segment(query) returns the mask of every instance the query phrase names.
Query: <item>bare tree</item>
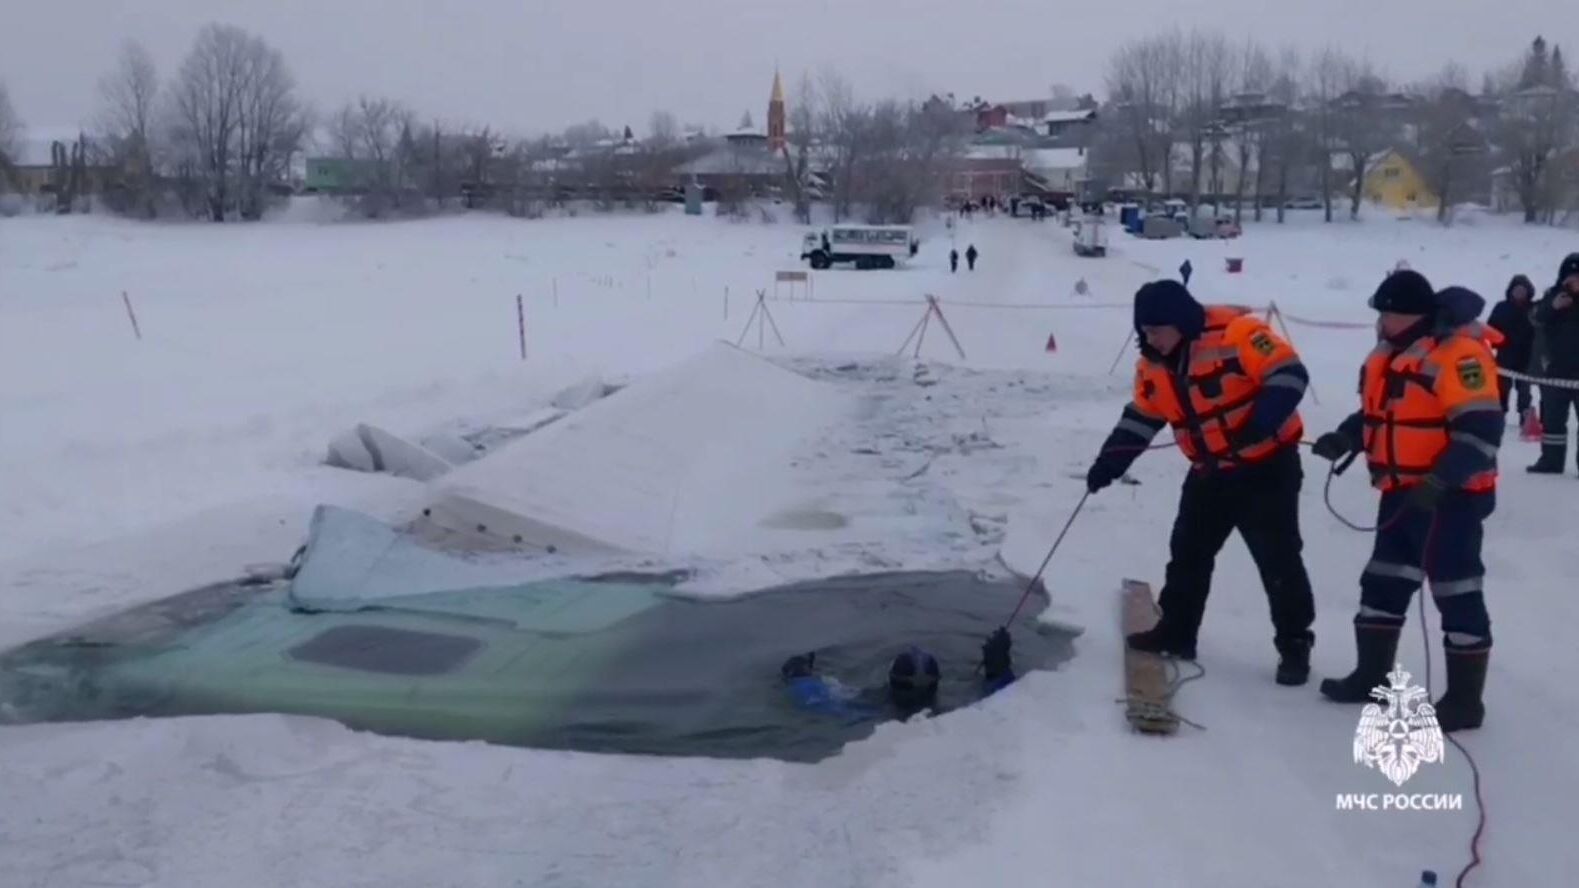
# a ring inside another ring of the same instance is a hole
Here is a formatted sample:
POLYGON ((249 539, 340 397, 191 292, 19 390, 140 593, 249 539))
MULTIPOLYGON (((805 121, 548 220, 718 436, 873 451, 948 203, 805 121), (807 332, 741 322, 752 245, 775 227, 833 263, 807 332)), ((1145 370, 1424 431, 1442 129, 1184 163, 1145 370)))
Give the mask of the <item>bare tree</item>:
POLYGON ((1438 198, 1437 220, 1444 225, 1449 222, 1453 205, 1468 195, 1472 181, 1484 178, 1487 147, 1484 136, 1475 125, 1477 114, 1475 100, 1468 94, 1468 73, 1456 63, 1448 63, 1436 77, 1410 89, 1415 104, 1414 149, 1420 161, 1422 174, 1438 198))
POLYGON ((411 184, 408 180, 411 169, 418 161, 417 139, 413 132, 415 115, 400 102, 388 98, 363 95, 341 108, 332 119, 329 129, 331 138, 340 157, 351 163, 358 179, 348 184, 356 191, 365 193, 363 212, 372 217, 380 216, 388 209, 402 206, 404 193, 411 184))
POLYGON ((0 81, 0 182, 11 182, 14 186, 16 177, 14 167, 15 159, 20 148, 23 126, 12 105, 4 83, 0 81))
POLYGON ((159 86, 157 72, 151 56, 139 42, 128 40, 123 45, 116 67, 99 81, 100 106, 97 125, 100 132, 98 143, 104 154, 99 161, 122 171, 125 195, 122 211, 135 210, 147 218, 156 215, 154 196, 155 153, 153 144, 156 104, 159 86))
MULTIPOLYGON (((1147 195, 1153 194, 1160 178, 1164 192, 1172 191, 1173 120, 1178 108, 1178 75, 1181 63, 1180 36, 1171 34, 1134 42, 1121 47, 1108 68, 1107 85, 1120 127, 1129 138, 1129 162, 1123 172, 1133 172, 1147 195)), ((1119 146, 1110 142, 1110 151, 1119 146)))
POLYGON ((1183 78, 1182 99, 1179 109, 1177 129, 1189 148, 1191 169, 1190 206, 1193 214, 1200 204, 1203 163, 1207 158, 1208 148, 1220 141, 1219 110, 1225 101, 1231 69, 1231 52, 1226 40, 1220 35, 1195 31, 1182 40, 1180 52, 1183 78))
POLYGON ((280 52, 254 36, 248 38, 244 58, 246 69, 240 92, 236 154, 238 163, 239 209, 242 218, 256 220, 262 218, 268 187, 283 184, 288 175, 291 156, 299 150, 310 126, 309 114, 294 96, 295 83, 280 52))
POLYGON ((1397 141, 1399 117, 1388 96, 1386 84, 1367 62, 1340 56, 1338 81, 1340 92, 1333 104, 1334 146, 1346 157, 1350 176, 1351 219, 1358 219, 1366 180, 1377 158, 1397 141))
POLYGON ((874 223, 909 224, 920 207, 937 203, 946 172, 960 154, 964 136, 959 117, 946 108, 933 104, 922 106, 885 101, 872 107, 863 134, 862 160, 858 168, 858 198, 865 207, 868 220, 874 223))
POLYGON ((595 119, 568 127, 564 132, 562 136, 565 143, 573 147, 586 147, 611 138, 612 132, 598 120, 595 119))
POLYGON ((1504 158, 1524 211, 1525 222, 1532 223, 1551 217, 1552 202, 1562 174, 1552 169, 1553 162, 1563 150, 1572 148, 1579 111, 1576 107, 1571 83, 1565 70, 1555 71, 1544 41, 1537 38, 1521 63, 1500 75, 1501 110, 1493 126, 1493 139, 1504 158))
POLYGON ((835 220, 840 221, 849 216, 854 202, 859 169, 864 161, 870 110, 856 100, 849 82, 835 72, 826 71, 821 75, 818 95, 821 100, 818 126, 830 150, 833 176, 833 209, 835 220))
POLYGON ((803 74, 795 92, 794 100, 787 112, 787 135, 782 151, 786 167, 786 178, 794 204, 797 221, 808 225, 811 220, 811 204, 809 174, 812 149, 817 139, 818 122, 816 89, 809 75, 803 74))
POLYGON ((490 197, 497 185, 495 168, 506 155, 507 147, 500 135, 487 125, 465 135, 462 141, 461 152, 464 162, 463 192, 467 197, 467 208, 473 208, 490 197))
POLYGON ((1309 77, 1306 94, 1311 105, 1311 161, 1316 164, 1324 207, 1324 221, 1331 223, 1333 215, 1333 156, 1339 145, 1337 113, 1336 103, 1349 76, 1349 59, 1342 51, 1333 47, 1328 47, 1315 56, 1308 72, 1309 77))
POLYGON ((211 24, 200 31, 173 84, 169 98, 172 143, 178 174, 200 189, 207 216, 219 223, 238 207, 243 218, 256 219, 261 215, 265 188, 284 175, 291 154, 298 150, 307 130, 307 113, 294 97, 294 84, 281 55, 258 38, 234 26, 211 24))
POLYGON ((1272 86, 1272 61, 1265 49, 1251 39, 1238 51, 1233 83, 1236 95, 1228 121, 1235 140, 1237 171, 1235 185, 1235 223, 1242 223, 1244 198, 1252 161, 1255 165, 1253 200, 1255 204, 1256 220, 1260 220, 1261 199, 1264 174, 1263 145, 1274 108, 1267 95, 1272 86))
POLYGON ((647 141, 651 147, 660 150, 666 150, 674 146, 680 139, 680 131, 678 122, 675 116, 667 111, 656 111, 651 116, 648 129, 649 136, 647 141))
MULTIPOLYGON (((1303 100, 1302 85, 1305 81, 1302 58, 1296 49, 1287 46, 1279 53, 1268 100, 1279 109, 1266 126, 1259 144, 1258 177, 1257 192, 1261 191, 1259 177, 1270 173, 1274 175, 1277 215, 1277 223, 1286 222, 1286 211, 1293 174, 1310 156, 1311 129, 1308 118, 1300 113, 1300 105, 1303 100)), ((1256 220, 1261 220, 1261 204, 1257 201, 1256 220)))
POLYGON ((242 93, 246 74, 247 34, 234 26, 210 24, 199 33, 193 47, 180 69, 171 94, 176 124, 172 136, 185 158, 194 164, 198 184, 202 188, 208 216, 215 222, 224 222, 230 204, 236 134, 241 114, 242 93))

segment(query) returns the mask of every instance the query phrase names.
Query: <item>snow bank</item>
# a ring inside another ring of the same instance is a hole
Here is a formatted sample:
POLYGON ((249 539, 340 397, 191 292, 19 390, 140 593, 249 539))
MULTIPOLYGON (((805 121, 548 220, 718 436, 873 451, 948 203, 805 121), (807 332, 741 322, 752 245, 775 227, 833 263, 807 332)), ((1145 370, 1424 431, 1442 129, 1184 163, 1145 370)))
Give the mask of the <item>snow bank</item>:
POLYGON ((451 463, 420 445, 405 440, 380 428, 366 424, 359 424, 354 429, 335 438, 329 446, 326 461, 331 466, 366 472, 386 472, 392 475, 419 481, 429 481, 449 471, 451 463))
MULTIPOLYGON (((1209 728, 1158 741, 1125 732, 1115 585, 1125 575, 1161 583, 1183 460, 1161 451, 1138 462, 1135 479, 1090 499, 1046 574, 1053 613, 1087 626, 1076 659, 961 713, 890 727, 818 767, 586 756, 373 737, 310 719, 247 717, 0 728, 0 866, 16 884, 431 885, 435 884, 1068 885, 1409 885, 1429 866, 1449 880, 1463 859, 1474 812, 1335 812, 1335 794, 1393 789, 1350 757, 1357 712, 1270 682, 1275 659, 1259 577, 1238 541, 1220 557, 1200 646, 1207 677, 1181 690, 1179 711, 1209 728)), ((564 386, 593 374, 647 374, 743 330, 753 293, 794 262, 799 230, 670 217, 564 219, 538 223, 478 217, 376 225, 142 226, 93 216, 0 221, 0 647, 28 640, 294 552, 314 504, 336 501, 384 519, 418 513, 430 490, 398 479, 322 467, 323 438, 351 418, 408 430, 452 420, 517 431, 564 386), (514 294, 526 293, 529 361, 520 361, 514 294), (135 300, 145 339, 133 340, 118 293, 135 300)), ((760 527, 782 472, 720 477, 711 498, 742 503, 736 528, 681 474, 710 475, 687 451, 636 490, 600 454, 569 449, 523 472, 561 494, 558 470, 594 475, 583 510, 613 517, 619 537, 654 536, 674 514, 673 549, 706 535, 724 565, 698 579, 707 595, 838 571, 1005 564, 1033 572, 1081 495, 1083 471, 1127 399, 1130 348, 1106 374, 1132 327, 1124 303, 1142 281, 1192 261, 1192 287, 1204 300, 1266 303, 1311 319, 1369 322, 1368 290, 1403 259, 1438 283, 1463 283, 1494 297, 1516 271, 1547 285, 1574 234, 1495 221, 1451 230, 1385 220, 1324 226, 1297 212, 1288 226, 1250 225, 1240 241, 1144 241, 1115 234, 1108 259, 1078 261, 1063 231, 1012 220, 965 221, 925 241, 916 263, 895 273, 818 272, 815 300, 772 301, 772 316, 795 352, 890 355, 921 318, 920 293, 936 293, 972 364, 1025 370, 1018 380, 982 379, 951 398, 951 373, 929 387, 873 373, 875 416, 821 433, 795 451, 796 516, 838 512, 851 526, 839 533, 760 527), (948 237, 984 252, 975 274, 947 272, 948 237), (986 309, 990 302, 1045 303, 1050 311, 986 309), (971 432, 987 433, 1000 448, 959 447, 971 432), (653 519, 664 494, 652 485, 686 492, 653 519), (1245 258, 1243 274, 1225 272, 1227 255, 1245 258)), ((1487 523, 1488 598, 1498 639, 1487 692, 1492 721, 1471 736, 1492 818, 1473 885, 1559 885, 1579 864, 1567 823, 1579 777, 1560 740, 1575 735, 1572 568, 1573 484, 1523 474, 1537 447, 1509 438, 1498 512, 1487 523)), ((1370 540, 1341 527, 1321 506, 1322 469, 1309 460, 1301 516, 1318 607, 1316 675, 1342 675, 1353 663, 1351 620, 1370 540)), ((1370 333, 1292 325, 1314 382, 1306 424, 1318 433, 1354 407, 1353 379, 1370 333)), ((1470 792, 1468 769, 1457 751, 1410 782, 1410 790, 1470 792)), ((626 400, 623 391, 541 429, 591 449, 604 443, 573 429, 626 400)), ((1353 519, 1368 519, 1376 495, 1352 473, 1333 486, 1334 503, 1353 519)), ((809 430, 796 405, 784 408, 784 438, 731 425, 725 431, 780 447, 809 430)), ((1413 609, 1400 656, 1419 679, 1425 658, 1413 609)), ((934 323, 921 356, 955 360, 934 323)), ((478 485, 532 500, 504 471, 478 485)), ((737 426, 782 421, 749 403, 737 426)), ((640 452, 652 424, 617 429, 640 452)), ((1440 622, 1425 604, 1434 647, 1440 622)))
POLYGON ((845 411, 845 400, 822 385, 721 342, 687 361, 638 382, 447 476, 437 487, 415 530, 485 547, 521 547, 594 554, 714 555, 727 551, 739 535, 793 502, 793 486, 783 480, 796 446, 845 411))

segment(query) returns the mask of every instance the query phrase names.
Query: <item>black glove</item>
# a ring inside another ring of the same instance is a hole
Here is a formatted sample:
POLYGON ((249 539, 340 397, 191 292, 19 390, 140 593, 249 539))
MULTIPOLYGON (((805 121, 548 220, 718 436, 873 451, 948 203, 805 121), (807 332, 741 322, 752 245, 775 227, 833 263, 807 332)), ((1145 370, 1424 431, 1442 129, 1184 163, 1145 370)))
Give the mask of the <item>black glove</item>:
POLYGON ((1098 458, 1088 470, 1087 479, 1088 494, 1093 494, 1112 484, 1122 473, 1114 467, 1112 463, 1106 459, 1098 458))
POLYGON ((1347 435, 1341 432, 1334 431, 1321 435, 1314 444, 1312 449, 1314 454, 1319 457, 1334 462, 1346 456, 1355 449, 1353 442, 1347 435))
POLYGON ((1407 505, 1411 508, 1427 513, 1434 512, 1447 492, 1447 488, 1436 477, 1427 475, 1421 483, 1410 490, 1407 496, 1407 505))
POLYGON ((1269 440, 1272 436, 1260 431, 1258 427, 1253 424, 1248 423, 1229 436, 1229 443, 1236 450, 1244 450, 1269 440))

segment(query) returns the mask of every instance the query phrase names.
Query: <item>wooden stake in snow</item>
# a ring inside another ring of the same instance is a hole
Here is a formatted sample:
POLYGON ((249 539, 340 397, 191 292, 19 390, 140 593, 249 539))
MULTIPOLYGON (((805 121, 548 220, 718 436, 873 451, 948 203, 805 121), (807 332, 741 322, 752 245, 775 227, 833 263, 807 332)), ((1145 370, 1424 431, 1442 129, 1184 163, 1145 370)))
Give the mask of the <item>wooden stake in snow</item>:
POLYGON ((768 310, 766 303, 766 289, 758 289, 757 294, 757 300, 749 317, 736 343, 737 348, 741 345, 750 329, 753 321, 757 323, 759 343, 758 350, 762 351, 765 346, 765 325, 771 325, 780 346, 784 346, 785 342, 768 310))
POLYGON ((527 356, 524 322, 524 305, 522 296, 519 293, 516 298, 518 321, 518 331, 521 360, 525 360, 527 356))
POLYGON ((918 359, 929 320, 935 316, 952 343, 961 360, 965 360, 966 356, 958 340, 943 314, 936 296, 926 294, 927 307, 923 316, 899 348, 896 354, 902 354, 913 339, 917 343, 913 356, 918 359))
POLYGON ((140 328, 127 292, 123 290, 122 295, 124 304, 137 341, 141 340, 140 328))
MULTIPOLYGON (((1283 337, 1291 347, 1295 347, 1293 339, 1283 315, 1278 305, 1274 301, 1269 303, 1266 313, 1266 322, 1270 325, 1275 320, 1281 330, 1283 337)), ((1313 403, 1319 405, 1319 398, 1313 383, 1307 385, 1313 403)))

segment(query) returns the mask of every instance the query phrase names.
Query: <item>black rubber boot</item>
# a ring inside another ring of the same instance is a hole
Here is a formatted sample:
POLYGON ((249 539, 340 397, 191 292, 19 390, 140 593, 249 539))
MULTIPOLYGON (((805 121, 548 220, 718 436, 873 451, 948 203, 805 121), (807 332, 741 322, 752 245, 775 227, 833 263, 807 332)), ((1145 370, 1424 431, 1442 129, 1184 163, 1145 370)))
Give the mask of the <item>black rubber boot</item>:
POLYGON ((1196 660, 1196 645, 1194 639, 1187 638, 1160 620, 1152 629, 1130 634, 1126 638, 1127 646, 1134 650, 1155 654, 1172 656, 1183 660, 1192 661, 1196 660))
POLYGON ((1527 467, 1527 472, 1533 474, 1562 474, 1564 460, 1563 455, 1560 451, 1554 456, 1549 452, 1551 448, 1543 448, 1543 454, 1535 463, 1527 467))
POLYGON ((1280 658, 1275 678, 1277 684, 1287 686, 1301 686, 1306 684, 1309 678, 1311 642, 1306 639, 1278 643, 1280 658))
POLYGON ((1321 693, 1329 699, 1342 703, 1367 703, 1375 700, 1371 693, 1374 688, 1387 684, 1386 676, 1394 666, 1402 625, 1356 622, 1355 627, 1357 666, 1353 672, 1341 679, 1324 679, 1320 686, 1321 693))
POLYGON ((1490 651, 1456 652, 1450 649, 1445 652, 1447 672, 1447 691, 1435 705, 1436 716, 1440 729, 1446 733, 1481 727, 1485 713, 1483 695, 1490 651))

